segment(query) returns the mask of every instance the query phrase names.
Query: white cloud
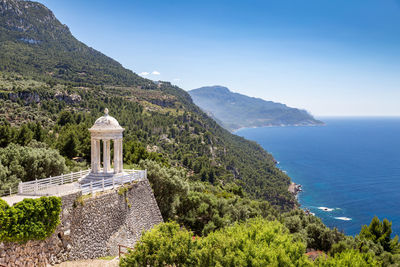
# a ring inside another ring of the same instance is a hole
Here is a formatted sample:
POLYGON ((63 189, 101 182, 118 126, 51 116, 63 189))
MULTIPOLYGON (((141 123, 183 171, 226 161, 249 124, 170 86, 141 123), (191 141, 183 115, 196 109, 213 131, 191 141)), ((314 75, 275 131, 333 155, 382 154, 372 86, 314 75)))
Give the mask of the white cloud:
POLYGON ((142 72, 138 74, 141 76, 146 76, 150 74, 149 72, 142 72))
POLYGON ((150 74, 156 75, 160 75, 160 72, 159 72, 155 70, 150 74))

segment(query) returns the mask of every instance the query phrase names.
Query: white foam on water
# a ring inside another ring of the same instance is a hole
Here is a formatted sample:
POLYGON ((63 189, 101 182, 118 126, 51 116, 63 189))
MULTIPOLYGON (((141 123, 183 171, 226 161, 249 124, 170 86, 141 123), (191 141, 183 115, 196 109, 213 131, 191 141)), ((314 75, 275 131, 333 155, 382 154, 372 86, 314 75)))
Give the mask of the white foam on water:
POLYGON ((318 207, 318 209, 329 212, 334 210, 334 208, 322 207, 318 207))
POLYGON ((347 221, 353 220, 351 218, 345 217, 334 217, 335 219, 347 221))

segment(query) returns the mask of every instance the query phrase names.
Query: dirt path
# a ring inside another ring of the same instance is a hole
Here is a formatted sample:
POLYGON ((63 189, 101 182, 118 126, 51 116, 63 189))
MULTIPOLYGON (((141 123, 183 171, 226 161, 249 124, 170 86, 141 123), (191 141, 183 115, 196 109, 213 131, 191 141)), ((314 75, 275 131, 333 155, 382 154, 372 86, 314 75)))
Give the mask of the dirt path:
POLYGON ((119 258, 115 258, 111 260, 103 260, 99 259, 91 260, 86 260, 74 261, 64 262, 60 264, 55 265, 55 266, 60 267, 118 267, 119 262, 119 258))

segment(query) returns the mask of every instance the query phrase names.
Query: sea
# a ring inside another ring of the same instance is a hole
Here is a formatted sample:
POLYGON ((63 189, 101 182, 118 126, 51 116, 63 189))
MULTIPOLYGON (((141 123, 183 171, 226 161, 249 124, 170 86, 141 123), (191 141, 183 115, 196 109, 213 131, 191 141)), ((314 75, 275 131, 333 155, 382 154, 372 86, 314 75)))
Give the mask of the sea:
POLYGON ((393 235, 400 234, 400 117, 384 118, 334 118, 319 118, 327 124, 323 126, 301 126, 246 128, 238 130, 235 134, 257 142, 272 155, 278 162, 277 166, 289 175, 294 182, 302 185, 302 192, 297 196, 301 207, 309 210, 322 219, 324 223, 330 227, 335 227, 349 235, 355 235, 359 233, 362 225, 368 225, 375 215, 380 219, 386 218, 392 222, 393 235))

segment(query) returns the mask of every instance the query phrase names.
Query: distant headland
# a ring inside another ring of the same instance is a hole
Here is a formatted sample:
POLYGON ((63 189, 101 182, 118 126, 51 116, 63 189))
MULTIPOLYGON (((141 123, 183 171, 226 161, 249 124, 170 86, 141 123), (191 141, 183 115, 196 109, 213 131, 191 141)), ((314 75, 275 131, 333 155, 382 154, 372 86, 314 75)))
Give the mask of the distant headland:
POLYGON ((232 92, 228 88, 221 86, 210 86, 194 89, 189 92, 195 104, 201 108, 211 116, 221 125, 228 130, 233 131, 243 128, 274 126, 307 126, 324 125, 324 123, 316 119, 306 111, 300 109, 288 107, 287 105, 248 96, 232 92))

